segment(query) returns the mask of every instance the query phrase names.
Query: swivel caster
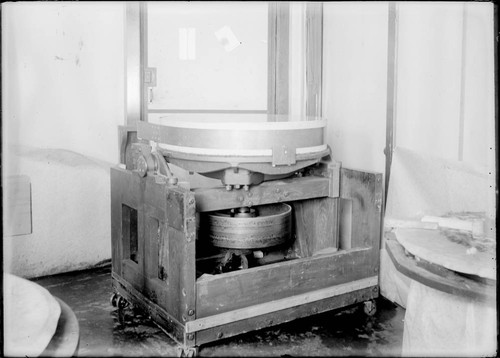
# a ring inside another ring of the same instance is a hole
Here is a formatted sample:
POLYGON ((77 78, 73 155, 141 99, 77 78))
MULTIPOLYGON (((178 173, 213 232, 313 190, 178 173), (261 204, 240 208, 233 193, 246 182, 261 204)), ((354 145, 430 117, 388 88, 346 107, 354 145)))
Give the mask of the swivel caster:
POLYGON ((198 347, 178 347, 178 357, 197 357, 198 355, 198 347))
POLYGON ((114 292, 111 296, 110 298, 110 302, 113 307, 117 307, 117 300, 119 296, 118 293, 114 292))
POLYGON ((375 315, 376 311, 377 311, 376 302, 376 301, 372 299, 364 302, 364 312, 366 315, 371 317, 371 316, 375 315))
POLYGON ((119 309, 123 309, 129 306, 129 304, 127 300, 121 296, 119 296, 116 304, 119 309))

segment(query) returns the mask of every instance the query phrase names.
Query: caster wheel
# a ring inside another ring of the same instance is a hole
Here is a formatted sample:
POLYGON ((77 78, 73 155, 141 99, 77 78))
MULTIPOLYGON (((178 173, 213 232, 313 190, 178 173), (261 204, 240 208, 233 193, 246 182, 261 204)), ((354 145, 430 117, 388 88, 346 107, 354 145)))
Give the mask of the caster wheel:
POLYGON ((369 300, 364 302, 364 313, 369 316, 371 316, 375 315, 376 311, 377 311, 376 302, 375 300, 369 300))
POLYGON ((178 357, 197 357, 198 355, 198 348, 196 347, 178 347, 178 357))
POLYGON ((117 300, 119 296, 116 292, 112 294, 110 298, 110 302, 113 307, 117 307, 117 300))
POLYGON ((129 304, 126 299, 125 299, 121 296, 119 296, 116 303, 116 307, 118 307, 120 309, 126 308, 129 304))

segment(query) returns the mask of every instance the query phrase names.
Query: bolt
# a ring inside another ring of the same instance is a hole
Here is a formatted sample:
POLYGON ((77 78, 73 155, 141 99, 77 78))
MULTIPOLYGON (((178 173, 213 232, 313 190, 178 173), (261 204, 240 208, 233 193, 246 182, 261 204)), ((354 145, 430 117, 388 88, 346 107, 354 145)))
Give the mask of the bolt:
POLYGON ((231 191, 232 190, 232 186, 228 184, 227 186, 226 184, 226 189, 227 191, 231 191))
POLYGON ((168 179, 168 183, 172 185, 176 185, 178 182, 178 178, 174 177, 169 177, 168 179))
POLYGON ((188 315, 191 316, 195 314, 193 313, 195 313, 193 309, 191 309, 188 311, 188 315))
POLYGON ((251 207, 253 204, 253 202, 251 201, 249 201, 247 206, 251 207))
POLYGON ((187 335, 188 340, 193 340, 194 339, 194 335, 195 334, 191 333, 187 335))
POLYGON ((315 313, 318 313, 318 308, 317 307, 313 307, 313 311, 312 309, 313 313, 317 314, 315 313))
POLYGON ((244 185, 243 188, 246 192, 247 191, 249 190, 249 185, 244 185))
POLYGON ((234 186, 235 189, 240 189, 241 187, 241 185, 237 184, 235 185, 234 186))
POLYGON ((195 201, 194 198, 190 198, 189 203, 190 205, 194 204, 195 201))
POLYGON ((240 195, 239 197, 238 195, 238 201, 242 202, 244 199, 244 197, 240 195))
POLYGON ((289 193, 290 192, 286 191, 283 193, 284 197, 288 197, 289 193))
POLYGON ((219 339, 223 337, 223 333, 221 332, 220 331, 217 335, 217 339, 218 337, 219 339))

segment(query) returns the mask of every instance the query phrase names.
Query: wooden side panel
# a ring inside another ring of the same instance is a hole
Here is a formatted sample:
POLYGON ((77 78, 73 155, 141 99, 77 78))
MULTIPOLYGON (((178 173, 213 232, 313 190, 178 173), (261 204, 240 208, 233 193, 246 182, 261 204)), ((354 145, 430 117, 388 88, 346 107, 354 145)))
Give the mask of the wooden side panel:
POLYGON ((330 198, 321 198, 319 199, 306 200, 292 203, 294 211, 294 230, 296 237, 295 245, 301 257, 309 257, 321 250, 330 249, 334 252, 338 247, 338 199, 330 198))
POLYGON ((292 260, 255 268, 218 275, 200 280, 196 282, 197 294, 196 302, 197 308, 197 319, 215 314, 229 311, 239 308, 303 293, 372 276, 377 268, 370 259, 372 253, 369 248, 338 252, 326 255, 319 255, 311 258, 292 260))
POLYGON ((378 252, 380 243, 381 227, 382 181, 382 174, 368 173, 345 168, 341 168, 340 198, 345 199, 352 200, 351 241, 351 247, 374 247, 374 252, 378 257, 378 252))
POLYGON ((133 176, 131 173, 119 168, 110 168, 111 186, 111 226, 112 248, 112 270, 120 276, 122 273, 121 263, 124 258, 124 252, 128 250, 123 246, 123 238, 125 233, 123 231, 123 205, 133 209, 138 210, 142 202, 142 193, 139 189, 141 184, 138 176, 133 176))
POLYGON ((359 290, 322 300, 255 317, 208 329, 195 333, 196 337, 196 345, 201 345, 210 342, 230 337, 239 334, 268 327, 290 321, 295 319, 312 315, 361 302, 374 298, 378 296, 378 287, 374 286, 369 288, 359 290))
POLYGON ((196 212, 194 194, 185 188, 156 183, 154 176, 140 177, 132 172, 114 167, 111 172, 112 200, 112 251, 113 273, 136 291, 141 303, 152 302, 181 323, 195 318, 195 268, 196 212), (127 215, 124 215, 124 206, 137 211, 137 256, 133 259, 130 250, 130 229, 127 215))

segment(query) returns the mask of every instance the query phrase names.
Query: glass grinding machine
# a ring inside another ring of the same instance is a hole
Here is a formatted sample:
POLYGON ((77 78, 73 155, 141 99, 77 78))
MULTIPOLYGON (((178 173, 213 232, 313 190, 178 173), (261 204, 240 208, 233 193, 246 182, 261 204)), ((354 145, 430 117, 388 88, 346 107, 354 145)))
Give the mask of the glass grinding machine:
POLYGON ((121 165, 111 169, 111 187, 113 304, 121 309, 129 303, 143 310, 178 343, 180 355, 196 355, 199 345, 364 301, 366 314, 374 313, 374 300, 378 295, 378 278, 382 191, 382 175, 343 168, 330 157, 330 149, 324 142, 325 119, 275 115, 187 114, 157 116, 148 122, 139 122, 136 128, 122 128, 121 165))

